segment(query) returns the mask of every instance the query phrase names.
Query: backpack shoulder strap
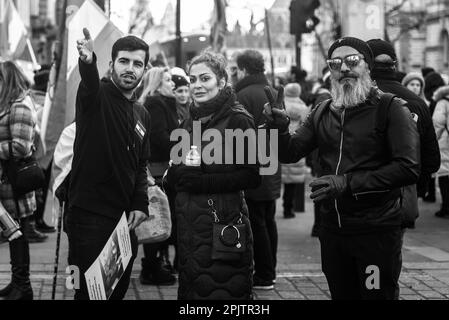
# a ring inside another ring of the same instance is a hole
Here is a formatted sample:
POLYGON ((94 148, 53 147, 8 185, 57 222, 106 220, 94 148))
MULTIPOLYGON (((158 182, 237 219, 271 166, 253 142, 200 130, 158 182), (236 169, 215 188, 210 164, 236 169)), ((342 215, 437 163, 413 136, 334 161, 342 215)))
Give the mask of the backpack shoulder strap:
POLYGON ((385 133, 387 129, 387 125, 388 121, 389 111, 393 101, 396 97, 394 94, 388 93, 382 93, 381 96, 376 115, 376 131, 381 134, 385 133))
POLYGON ((314 112, 313 121, 313 125, 315 129, 317 128, 325 111, 329 108, 332 102, 332 99, 329 99, 322 102, 315 107, 312 112, 314 112))

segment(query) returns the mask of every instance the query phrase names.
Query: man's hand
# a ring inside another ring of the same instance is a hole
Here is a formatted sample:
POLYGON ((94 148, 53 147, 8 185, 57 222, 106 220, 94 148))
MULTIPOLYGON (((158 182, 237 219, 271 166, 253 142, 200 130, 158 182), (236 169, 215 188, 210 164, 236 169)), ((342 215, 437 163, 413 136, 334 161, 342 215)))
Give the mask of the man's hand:
POLYGON ((128 221, 128 225, 130 230, 131 231, 135 230, 139 225, 145 221, 148 217, 146 214, 140 211, 132 211, 130 214, 128 221))
POLYGON ((87 64, 91 64, 93 61, 94 43, 91 37, 89 30, 86 28, 84 28, 83 31, 85 38, 77 41, 77 47, 80 57, 81 61, 82 61, 87 64))
POLYGON ((329 199, 335 199, 337 198, 347 191, 348 187, 346 176, 337 176, 324 176, 313 181, 310 185, 312 189, 311 199, 316 203, 329 199))
POLYGON ((264 116, 266 117, 268 126, 269 128, 278 129, 282 134, 289 131, 290 120, 285 110, 284 105, 284 87, 279 88, 277 100, 275 100, 272 93, 271 88, 267 86, 264 90, 267 97, 269 103, 265 104, 264 109, 264 116))

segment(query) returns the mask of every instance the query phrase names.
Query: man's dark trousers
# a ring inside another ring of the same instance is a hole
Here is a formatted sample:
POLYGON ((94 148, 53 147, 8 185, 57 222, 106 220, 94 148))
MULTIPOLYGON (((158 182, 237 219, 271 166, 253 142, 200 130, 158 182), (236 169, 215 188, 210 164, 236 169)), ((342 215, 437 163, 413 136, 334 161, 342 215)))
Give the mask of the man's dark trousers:
POLYGON ((323 229, 320 236, 321 248, 322 268, 327 279, 333 300, 397 300, 399 291, 398 282, 402 266, 402 232, 399 228, 392 231, 386 231, 360 235, 339 235, 323 229), (375 274, 369 267, 379 268, 379 288, 371 288, 375 274))
POLYGON ((278 242, 278 233, 275 219, 276 209, 276 201, 254 201, 246 198, 246 201, 248 206, 250 221, 254 239, 254 256, 255 276, 266 281, 273 281, 276 277, 277 252, 278 242))
MULTIPOLYGON (((91 266, 98 257, 115 229, 119 221, 115 221, 111 219, 76 207, 72 207, 65 218, 66 227, 69 243, 69 254, 68 261, 70 266, 78 266, 80 273, 80 289, 75 292, 75 300, 89 300, 89 296, 85 279, 84 274, 91 266)), ((125 272, 115 289, 110 300, 123 300, 128 290, 134 261, 137 255, 138 247, 138 242, 134 232, 130 232, 133 255, 125 272)))

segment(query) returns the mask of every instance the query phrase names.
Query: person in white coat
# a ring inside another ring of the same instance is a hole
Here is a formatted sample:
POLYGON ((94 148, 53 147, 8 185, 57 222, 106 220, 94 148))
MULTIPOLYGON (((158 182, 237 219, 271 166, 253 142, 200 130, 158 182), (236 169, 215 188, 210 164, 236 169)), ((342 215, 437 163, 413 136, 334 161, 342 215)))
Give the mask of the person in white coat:
POLYGON ((441 154, 441 165, 440 169, 437 173, 442 201, 441 209, 435 213, 436 217, 449 219, 449 129, 449 86, 443 86, 436 90, 434 94, 433 99, 436 103, 435 111, 433 115, 433 120, 441 154))
MULTIPOLYGON (((284 185, 283 204, 284 210, 284 218, 288 219, 296 217, 293 211, 294 203, 294 199, 296 192, 297 185, 305 182, 305 175, 307 170, 305 158, 294 164, 282 164, 282 182, 284 185)), ((290 83, 285 88, 285 97, 284 101, 287 113, 291 121, 289 129, 291 133, 294 133, 301 125, 308 115, 310 110, 300 98, 301 92, 301 86, 297 83, 290 83)))

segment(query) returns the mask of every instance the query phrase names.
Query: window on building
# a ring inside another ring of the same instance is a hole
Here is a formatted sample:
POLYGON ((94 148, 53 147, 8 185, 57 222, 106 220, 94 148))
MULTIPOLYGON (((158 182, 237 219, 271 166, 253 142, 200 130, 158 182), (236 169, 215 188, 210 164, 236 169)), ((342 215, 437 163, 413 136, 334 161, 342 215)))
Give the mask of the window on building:
POLYGON ((449 34, 447 30, 443 30, 441 34, 442 52, 443 63, 445 68, 448 68, 449 66, 449 34))

